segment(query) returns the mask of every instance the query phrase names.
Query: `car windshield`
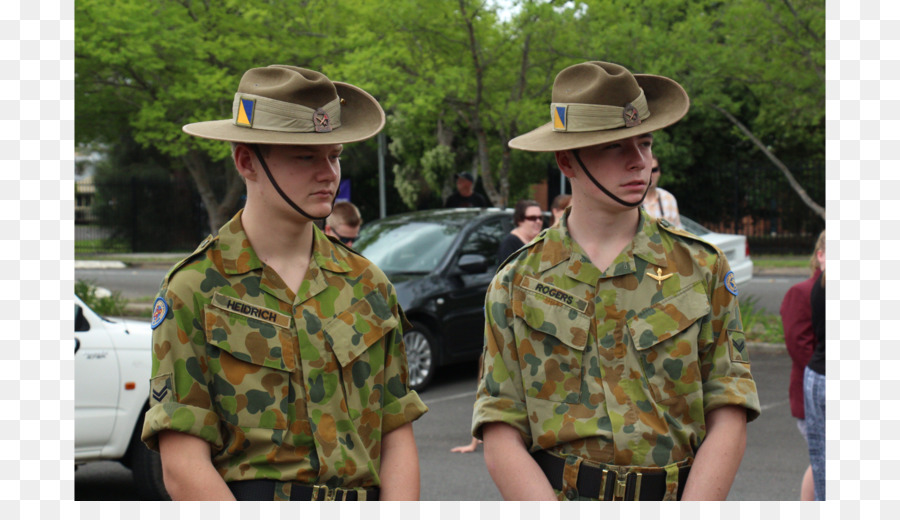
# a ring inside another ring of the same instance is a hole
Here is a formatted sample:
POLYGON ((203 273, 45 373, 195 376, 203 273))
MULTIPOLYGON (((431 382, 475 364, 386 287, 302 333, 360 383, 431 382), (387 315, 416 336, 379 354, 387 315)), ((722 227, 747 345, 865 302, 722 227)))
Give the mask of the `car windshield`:
POLYGON ((354 248, 380 268, 387 273, 425 274, 434 270, 446 253, 460 229, 458 226, 432 222, 375 222, 362 230, 358 239, 354 244, 354 248))

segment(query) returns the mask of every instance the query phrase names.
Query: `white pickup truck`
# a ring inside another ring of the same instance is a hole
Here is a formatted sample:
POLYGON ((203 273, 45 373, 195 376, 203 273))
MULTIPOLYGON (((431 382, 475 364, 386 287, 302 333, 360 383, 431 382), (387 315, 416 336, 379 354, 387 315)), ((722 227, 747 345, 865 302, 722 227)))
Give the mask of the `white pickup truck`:
POLYGON ((74 458, 76 466, 93 461, 110 460, 118 461, 132 470, 135 487, 140 498, 147 500, 169 500, 163 482, 159 454, 146 448, 140 440, 144 414, 147 410, 151 369, 151 330, 148 322, 124 319, 111 320, 100 316, 75 295, 75 435, 74 458))

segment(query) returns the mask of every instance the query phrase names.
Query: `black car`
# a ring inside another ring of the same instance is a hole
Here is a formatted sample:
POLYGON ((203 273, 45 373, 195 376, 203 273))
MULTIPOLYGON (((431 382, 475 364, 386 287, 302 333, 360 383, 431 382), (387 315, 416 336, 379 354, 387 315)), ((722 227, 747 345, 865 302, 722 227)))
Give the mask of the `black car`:
POLYGON ((438 366, 479 358, 483 347, 484 305, 486 291, 502 259, 497 258, 498 242, 513 229, 512 209, 493 209, 468 208, 428 210, 391 216, 366 224, 353 247, 383 270, 396 288, 399 302, 414 328, 404 333, 409 366, 410 386, 417 391, 425 388, 432 379, 438 366))

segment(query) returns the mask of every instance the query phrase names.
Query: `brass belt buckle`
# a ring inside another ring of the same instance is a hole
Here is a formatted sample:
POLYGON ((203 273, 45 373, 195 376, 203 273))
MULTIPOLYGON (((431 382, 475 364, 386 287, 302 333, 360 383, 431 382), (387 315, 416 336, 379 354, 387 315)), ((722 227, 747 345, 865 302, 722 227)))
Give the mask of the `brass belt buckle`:
POLYGON ((332 501, 335 499, 333 491, 325 485, 314 485, 312 495, 312 501, 332 501), (320 490, 324 490, 324 497, 321 499, 319 499, 319 494, 320 490))
POLYGON ((640 491, 642 478, 642 474, 639 472, 629 472, 619 476, 617 473, 614 491, 613 500, 625 500, 628 487, 628 482, 629 476, 634 475, 633 484, 634 493, 633 494, 633 500, 636 501, 640 500, 640 491))

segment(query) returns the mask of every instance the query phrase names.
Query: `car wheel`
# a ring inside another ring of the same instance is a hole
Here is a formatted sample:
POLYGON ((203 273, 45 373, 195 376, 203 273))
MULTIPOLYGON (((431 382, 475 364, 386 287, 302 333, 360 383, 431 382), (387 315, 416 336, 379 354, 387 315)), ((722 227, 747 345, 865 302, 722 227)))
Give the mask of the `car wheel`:
POLYGON ((404 342, 406 347, 409 375, 409 385, 411 389, 419 391, 425 388, 431 381, 437 366, 437 348, 433 337, 425 326, 417 322, 411 322, 413 328, 404 334, 404 342))
POLYGON ((165 501, 171 500, 164 485, 162 469, 160 456, 158 452, 148 449, 140 439, 142 422, 141 420, 136 427, 128 450, 129 464, 132 471, 133 481, 140 500, 165 501))

